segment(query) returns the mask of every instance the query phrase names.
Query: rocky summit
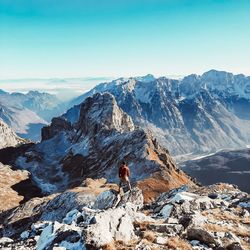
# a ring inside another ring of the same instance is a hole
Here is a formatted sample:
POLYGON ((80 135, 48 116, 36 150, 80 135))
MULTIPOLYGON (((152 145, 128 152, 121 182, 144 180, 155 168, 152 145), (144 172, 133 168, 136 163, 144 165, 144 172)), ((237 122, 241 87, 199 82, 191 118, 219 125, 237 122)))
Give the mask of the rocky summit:
POLYGON ((207 250, 211 249, 224 250, 239 249, 248 250, 250 245, 250 223, 249 216, 250 198, 248 194, 242 192, 234 186, 221 183, 205 187, 189 187, 185 185, 161 194, 154 202, 145 204, 142 192, 139 188, 134 188, 129 192, 118 195, 116 185, 106 183, 105 179, 95 180, 87 179, 83 186, 42 198, 34 198, 16 208, 2 213, 0 217, 0 249, 36 249, 41 250, 52 249, 56 250, 113 249, 129 249, 133 250, 160 249, 207 250))
MULTIPOLYGON (((79 113, 79 118, 76 122, 72 122, 64 115, 53 119, 51 125, 43 128, 42 133, 42 142, 28 146, 22 150, 19 147, 16 152, 11 154, 10 159, 7 163, 30 172, 33 181, 41 190, 43 194, 50 194, 63 191, 67 189, 80 185, 85 178, 97 178, 104 177, 110 182, 119 182, 118 175, 118 168, 121 161, 125 160, 128 162, 131 172, 131 180, 133 184, 137 184, 143 190, 146 200, 153 199, 160 193, 187 183, 193 184, 191 179, 183 172, 177 168, 167 150, 159 145, 152 135, 135 126, 130 116, 124 112, 119 108, 113 95, 107 93, 101 94, 97 93, 92 97, 87 98, 81 105, 79 113)), ((5 151, 2 156, 6 158, 5 151)))

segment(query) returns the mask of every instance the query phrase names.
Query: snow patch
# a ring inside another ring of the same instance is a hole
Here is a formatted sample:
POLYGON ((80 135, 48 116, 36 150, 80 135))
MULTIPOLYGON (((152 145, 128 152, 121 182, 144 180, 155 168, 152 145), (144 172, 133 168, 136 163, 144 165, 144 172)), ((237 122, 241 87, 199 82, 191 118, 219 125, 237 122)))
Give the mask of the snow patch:
POLYGON ((55 239, 55 234, 53 234, 53 225, 51 224, 50 223, 47 227, 46 226, 42 232, 41 236, 40 236, 38 241, 37 244, 37 250, 43 250, 47 249, 48 245, 55 239))
POLYGON ((59 246, 62 247, 63 247, 68 250, 86 250, 86 248, 82 242, 80 241, 73 243, 68 242, 66 241, 62 241, 59 246))
POLYGON ((165 219, 169 218, 173 209, 173 205, 168 204, 166 205, 161 209, 160 214, 165 219))

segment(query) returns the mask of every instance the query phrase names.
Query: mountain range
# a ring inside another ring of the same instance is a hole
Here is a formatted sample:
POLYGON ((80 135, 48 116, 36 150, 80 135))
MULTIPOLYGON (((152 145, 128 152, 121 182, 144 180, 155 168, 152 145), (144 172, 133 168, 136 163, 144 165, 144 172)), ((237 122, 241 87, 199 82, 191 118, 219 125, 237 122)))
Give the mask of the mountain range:
POLYGON ((16 93, 10 94, 1 90, 0 97, 0 117, 20 136, 35 141, 39 141, 41 137, 40 132, 41 128, 51 122, 52 118, 60 115, 68 109, 64 116, 68 121, 75 122, 79 119, 80 104, 88 97, 98 92, 100 93, 109 92, 114 96, 120 108, 131 116, 135 125, 143 128, 153 135, 161 145, 167 148, 176 159, 187 159, 203 153, 210 153, 225 148, 235 149, 244 147, 250 143, 250 116, 249 112, 250 104, 250 78, 243 75, 235 75, 221 71, 211 70, 200 76, 193 74, 178 80, 164 77, 156 78, 152 75, 147 75, 143 77, 120 78, 109 82, 102 83, 80 96, 69 101, 63 102, 53 95, 36 91, 31 91, 26 94, 16 93))
POLYGON ((213 152, 223 148, 241 148, 249 144, 250 138, 250 78, 243 75, 235 75, 226 72, 212 70, 200 75, 190 75, 180 80, 169 79, 164 77, 156 78, 152 75, 148 75, 144 77, 121 78, 108 83, 101 83, 88 92, 70 102, 70 106, 76 105, 64 115, 71 121, 78 119, 79 113, 79 104, 88 97, 98 92, 108 92, 114 95, 119 106, 132 117, 135 124, 151 131, 161 145, 168 148, 173 155, 196 154, 207 152, 213 152))
POLYGON ((0 118, 14 130, 21 137, 35 141, 39 141, 41 137, 41 128, 46 125, 50 122, 52 117, 57 116, 61 113, 65 111, 64 104, 54 95, 46 93, 41 93, 37 91, 30 91, 26 94, 18 93, 9 93, 1 90, 0 95, 0 118))
MULTIPOLYGON (((192 162, 187 162, 183 168, 185 172, 174 163, 168 148, 176 154, 209 152, 221 147, 244 147, 249 141, 249 119, 246 113, 249 102, 249 78, 242 76, 234 76, 224 72, 211 71, 199 76, 193 75, 181 80, 173 80, 165 78, 156 78, 151 75, 127 79, 123 78, 99 85, 90 91, 68 103, 62 105, 52 96, 43 93, 31 92, 25 95, 1 92, 3 105, 10 106, 7 100, 14 100, 12 108, 21 112, 31 112, 41 118, 48 119, 68 106, 75 105, 63 114, 52 118, 50 125, 46 122, 41 131, 41 141, 33 142, 22 139, 4 122, 0 121, 0 249, 36 249, 40 250, 57 249, 81 250, 92 249, 196 249, 200 250, 209 249, 219 250, 248 249, 250 236, 249 231, 249 194, 242 192, 234 185, 224 183, 202 186, 193 178, 188 175, 196 171, 206 175, 206 180, 218 181, 222 173, 235 175, 248 174, 249 151, 238 151, 221 153, 211 158, 204 158, 196 165, 192 162), (117 192, 119 180, 118 171, 120 163, 125 160, 131 171, 132 191, 117 192)), ((238 178, 243 183, 242 188, 247 187, 247 178, 238 178)), ((4 119, 15 117, 9 110, 4 119)))

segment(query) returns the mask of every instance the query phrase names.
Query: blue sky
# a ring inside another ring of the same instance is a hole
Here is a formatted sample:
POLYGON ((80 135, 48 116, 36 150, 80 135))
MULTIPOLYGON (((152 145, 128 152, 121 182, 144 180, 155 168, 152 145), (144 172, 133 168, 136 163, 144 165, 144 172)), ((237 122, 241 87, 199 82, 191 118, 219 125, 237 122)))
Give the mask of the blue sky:
POLYGON ((128 76, 143 75, 150 73, 157 75, 186 75, 192 73, 201 73, 212 68, 250 75, 250 0, 66 0, 0 0, 0 79, 23 78, 75 77, 128 76))

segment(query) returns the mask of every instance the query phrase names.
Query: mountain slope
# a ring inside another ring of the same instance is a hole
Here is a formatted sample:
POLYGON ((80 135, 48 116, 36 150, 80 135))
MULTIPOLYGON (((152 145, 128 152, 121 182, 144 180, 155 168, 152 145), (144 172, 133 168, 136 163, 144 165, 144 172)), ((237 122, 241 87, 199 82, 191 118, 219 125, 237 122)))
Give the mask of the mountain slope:
POLYGON ((65 111, 65 108, 63 103, 54 95, 47 93, 43 93, 36 91, 30 91, 26 94, 18 93, 14 93, 10 94, 11 100, 19 103, 24 107, 34 112, 43 119, 47 121, 48 123, 54 117, 59 115, 60 114, 65 111))
POLYGON ((37 141, 40 139, 40 132, 41 128, 45 125, 47 125, 47 122, 41 118, 36 114, 32 111, 19 105, 15 106, 17 105, 11 102, 6 106, 1 103, 0 104, 0 118, 20 136, 24 138, 32 140, 37 141))
POLYGON ((31 91, 26 94, 18 93, 9 93, 2 91, 0 95, 0 117, 19 135, 25 138, 35 141, 39 141, 41 137, 40 131, 43 126, 47 125, 50 121, 52 117, 57 116, 65 111, 66 106, 59 101, 56 96, 46 93, 41 93, 37 91, 31 91))
POLYGON ((0 181, 1 179, 0 186, 0 191, 1 189, 0 196, 0 213, 3 211, 10 209, 14 207, 17 207, 22 200, 23 200, 23 196, 22 196, 16 192, 13 188, 14 185, 28 179, 29 175, 30 174, 26 171, 18 170, 16 171, 12 170, 10 166, 2 165, 4 164, 0 163, 0 181))
MULTIPOLYGON (((154 138, 141 129, 135 128, 131 118, 118 107, 114 97, 110 94, 106 93, 104 94, 96 94, 92 98, 88 98, 81 104, 79 118, 76 122, 72 123, 66 120, 64 116, 53 119, 51 125, 42 129, 42 142, 28 148, 17 157, 14 164, 18 168, 26 169, 31 172, 34 182, 41 188, 44 193, 51 193, 60 191, 72 186, 76 186, 88 177, 98 178, 99 177, 104 177, 111 181, 118 182, 118 178, 117 173, 120 162, 125 159, 131 168, 132 182, 149 178, 155 179, 163 183, 167 183, 165 190, 178 186, 184 183, 193 183, 182 171, 177 169, 170 156, 164 148, 160 147, 154 138)), ((153 182, 147 182, 148 185, 153 182)))
POLYGON ((25 143, 25 140, 16 135, 13 130, 9 128, 7 124, 5 124, 0 118, 0 149, 3 148, 8 147, 12 147, 25 143))
MULTIPOLYGON (((123 78, 115 80, 109 83, 102 83, 83 95, 74 100, 73 104, 78 104, 88 97, 98 92, 109 92, 114 95, 120 107, 131 116, 135 124, 145 128, 151 130, 160 143, 169 149, 172 154, 177 155, 191 153, 211 152, 221 148, 238 148, 244 146, 250 142, 250 122, 249 118, 250 98, 249 90, 250 86, 249 78, 241 75, 235 76, 229 73, 216 71, 212 70, 200 76, 196 75, 191 75, 181 80, 173 80, 162 77, 157 79, 152 77, 138 78, 123 78)), ((75 107, 67 112, 64 116, 72 121, 78 119, 79 113, 75 107)))

